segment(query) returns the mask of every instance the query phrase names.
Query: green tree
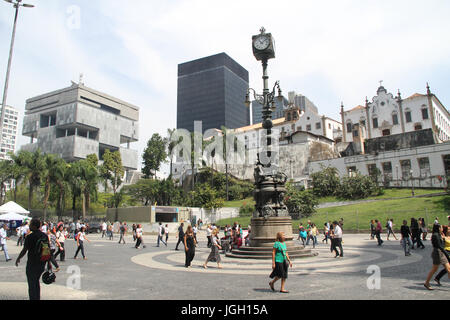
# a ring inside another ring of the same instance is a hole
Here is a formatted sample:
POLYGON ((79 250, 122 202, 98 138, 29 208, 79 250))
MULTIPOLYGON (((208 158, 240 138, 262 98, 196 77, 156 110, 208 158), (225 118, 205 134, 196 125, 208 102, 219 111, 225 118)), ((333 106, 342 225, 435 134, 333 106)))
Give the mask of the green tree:
MULTIPOLYGON (((109 182, 110 180, 113 190, 113 195, 116 196, 117 191, 122 183, 122 179, 124 174, 124 169, 122 165, 121 156, 119 151, 110 152, 107 148, 103 156, 104 163, 103 163, 105 171, 109 177, 109 182)), ((114 203, 118 203, 115 200, 114 203)))
POLYGON ((124 192, 129 195, 133 199, 144 204, 146 206, 154 204, 157 200, 160 189, 159 187, 160 181, 153 179, 139 179, 136 184, 130 185, 124 187, 124 192))
POLYGON ((42 174, 42 178, 44 185, 44 198, 43 196, 44 214, 43 218, 45 222, 47 217, 48 202, 50 195, 51 188, 52 184, 56 183, 57 179, 56 170, 59 160, 57 156, 53 154, 45 154, 43 159, 44 165, 42 174))
POLYGON ((4 194, 6 194, 6 183, 9 182, 12 177, 11 171, 13 167, 13 162, 9 160, 1 160, 0 163, 0 204, 4 204, 4 194))
POLYGON ((326 168, 322 168, 322 170, 318 172, 311 174, 312 181, 313 185, 313 191, 316 196, 320 197, 324 197, 328 196, 335 195, 336 191, 338 191, 340 187, 340 180, 338 172, 336 168, 332 167, 328 167, 326 168))
POLYGON ((318 200, 315 196, 313 192, 309 190, 298 190, 288 182, 287 187, 288 191, 285 198, 285 202, 287 207, 290 214, 294 219, 298 219, 300 217, 308 217, 316 212, 316 208, 318 204, 318 200))
POLYGON ((209 184, 197 184, 194 191, 192 191, 188 194, 191 200, 191 205, 195 207, 201 207, 207 209, 214 209, 223 207, 224 199, 219 197, 217 191, 209 186, 209 184))
POLYGON ((17 202, 17 191, 19 186, 22 182, 26 175, 26 168, 24 164, 24 152, 20 152, 17 154, 10 153, 10 156, 13 162, 13 166, 11 168, 11 178, 14 180, 13 197, 14 202, 17 202))
POLYGON ((165 161, 167 157, 166 147, 167 141, 162 138, 158 133, 154 133, 151 138, 148 142, 143 154, 143 165, 142 172, 146 178, 155 178, 156 172, 160 169, 161 163, 165 161))
POLYGON ((20 157, 23 157, 23 164, 26 169, 26 175, 28 182, 29 186, 28 205, 28 210, 31 210, 34 189, 39 186, 40 186, 41 182, 42 174, 45 169, 44 156, 39 148, 37 150, 33 152, 23 151, 19 151, 20 157))
POLYGON ((336 194, 340 198, 352 200, 355 199, 361 199, 366 198, 373 195, 377 195, 380 191, 380 190, 372 178, 373 177, 363 175, 358 172, 352 174, 352 176, 343 178, 339 189, 336 194))

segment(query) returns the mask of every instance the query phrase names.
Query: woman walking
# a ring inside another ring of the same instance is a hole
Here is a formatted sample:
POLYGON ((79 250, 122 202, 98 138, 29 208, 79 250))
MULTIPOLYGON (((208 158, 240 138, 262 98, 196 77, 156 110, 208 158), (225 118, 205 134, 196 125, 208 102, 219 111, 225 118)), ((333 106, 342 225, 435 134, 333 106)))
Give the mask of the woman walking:
POLYGON ((370 239, 373 240, 374 240, 375 236, 375 222, 376 221, 372 220, 370 222, 370 228, 371 232, 370 239))
MULTIPOLYGON (((443 239, 445 243, 444 245, 444 249, 447 254, 447 259, 449 259, 450 251, 450 231, 448 226, 444 226, 442 227, 443 231, 443 239)), ((434 280, 440 287, 440 279, 448 272, 446 268, 444 266, 444 269, 440 271, 438 275, 434 278, 434 280)), ((450 278, 450 273, 449 276, 450 278)))
POLYGON ((87 260, 86 256, 85 258, 84 247, 84 242, 86 239, 89 243, 91 241, 85 236, 85 232, 86 228, 83 226, 82 226, 76 237, 77 245, 78 247, 75 254, 74 259, 77 259, 77 256, 80 250, 84 260, 87 260))
POLYGON ((442 236, 443 229, 438 223, 433 226, 433 231, 431 240, 433 248, 432 254, 431 256, 433 261, 433 265, 430 271, 424 284, 425 288, 429 290, 433 290, 430 285, 430 281, 432 277, 436 272, 441 264, 444 265, 445 269, 448 274, 450 279, 450 266, 449 259, 448 255, 444 249, 444 242, 442 236))
POLYGON ((138 224, 136 230, 136 241, 135 248, 138 249, 142 243, 143 245, 143 248, 147 247, 143 244, 143 231, 141 224, 138 224))
POLYGON ((48 267, 50 270, 52 264, 56 267, 55 272, 58 272, 60 269, 58 264, 55 258, 55 255, 56 247, 60 248, 61 247, 59 243, 55 234, 54 230, 47 228, 47 233, 49 241, 50 255, 50 259, 48 262, 48 267))
POLYGON ((59 243, 58 251, 56 253, 54 257, 56 258, 59 254, 60 256, 60 260, 61 262, 65 261, 65 240, 68 234, 67 230, 62 226, 64 225, 60 225, 56 234, 56 237, 59 243))
POLYGON ((276 237, 276 241, 273 247, 272 256, 272 268, 273 270, 269 278, 274 279, 268 283, 272 291, 275 291, 274 285, 277 280, 281 279, 281 286, 280 293, 288 293, 289 291, 285 290, 285 284, 288 277, 288 266, 292 267, 292 263, 289 257, 286 246, 284 232, 278 232, 276 237))
POLYGON ((195 254, 195 247, 197 243, 194 237, 194 234, 193 229, 191 225, 189 225, 184 236, 185 254, 185 267, 187 268, 191 267, 191 263, 194 258, 195 254))
POLYGON ((428 231, 424 218, 420 218, 419 220, 420 228, 422 235, 422 240, 425 241, 427 240, 426 237, 428 233, 428 231))
POLYGON ((378 243, 378 246, 381 246, 384 241, 381 239, 381 235, 382 229, 381 222, 377 220, 375 220, 376 226, 375 231, 375 235, 377 239, 378 243))
POLYGON ((211 252, 203 265, 203 266, 206 270, 208 262, 211 261, 217 262, 218 268, 222 269, 221 265, 220 264, 221 260, 219 252, 222 248, 220 245, 220 240, 218 236, 218 231, 216 228, 212 233, 212 243, 211 252))

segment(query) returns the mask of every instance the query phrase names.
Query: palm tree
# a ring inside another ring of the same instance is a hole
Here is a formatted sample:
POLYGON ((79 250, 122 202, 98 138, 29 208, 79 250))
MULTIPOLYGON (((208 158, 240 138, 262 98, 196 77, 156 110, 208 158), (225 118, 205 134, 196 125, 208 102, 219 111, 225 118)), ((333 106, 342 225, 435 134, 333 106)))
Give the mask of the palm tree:
POLYGON ((11 169, 14 163, 10 160, 1 160, 0 163, 0 204, 3 204, 4 200, 4 193, 6 196, 6 187, 5 183, 9 181, 11 178, 11 169))
POLYGON ((17 190, 22 181, 25 177, 27 171, 24 165, 24 153, 20 151, 17 155, 10 153, 9 155, 11 158, 13 162, 13 166, 11 168, 11 186, 14 185, 13 192, 13 196, 14 202, 17 202, 17 190))
POLYGON ((171 138, 172 134, 177 130, 175 129, 167 129, 168 133, 167 145, 168 149, 168 154, 170 158, 170 170, 169 177, 172 177, 173 158, 173 151, 176 145, 180 142, 182 138, 180 137, 178 141, 172 141, 171 138))
POLYGON ((30 211, 32 204, 33 192, 35 187, 40 186, 42 174, 45 168, 44 156, 39 148, 35 152, 21 151, 19 153, 22 158, 23 156, 23 164, 26 169, 26 175, 29 185, 28 208, 30 211))
POLYGON ((44 210, 44 216, 43 218, 46 222, 47 215, 48 201, 50 194, 52 184, 56 183, 58 176, 56 174, 57 168, 59 164, 59 158, 52 154, 45 154, 44 157, 44 170, 42 173, 42 177, 44 184, 44 196, 43 200, 44 210))

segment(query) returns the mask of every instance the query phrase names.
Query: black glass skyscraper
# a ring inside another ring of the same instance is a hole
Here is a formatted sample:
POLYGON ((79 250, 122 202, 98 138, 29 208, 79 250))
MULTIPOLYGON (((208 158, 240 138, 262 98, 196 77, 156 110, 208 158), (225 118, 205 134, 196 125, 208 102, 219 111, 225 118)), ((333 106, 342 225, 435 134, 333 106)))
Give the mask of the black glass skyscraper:
POLYGON ((222 125, 228 128, 238 128, 249 124, 249 111, 244 102, 249 80, 248 71, 224 53, 220 53, 215 55, 184 63, 178 65, 177 119, 177 128, 183 128, 193 132, 194 128, 194 121, 202 121, 202 127, 203 131, 212 128, 216 128, 220 129, 222 125))

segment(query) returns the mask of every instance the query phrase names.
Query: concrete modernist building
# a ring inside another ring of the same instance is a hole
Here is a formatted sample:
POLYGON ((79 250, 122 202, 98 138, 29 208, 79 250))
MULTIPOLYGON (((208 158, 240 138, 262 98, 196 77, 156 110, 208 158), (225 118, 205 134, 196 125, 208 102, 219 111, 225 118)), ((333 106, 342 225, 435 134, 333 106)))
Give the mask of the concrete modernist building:
POLYGON ((26 101, 24 122, 22 134, 30 137, 31 143, 23 146, 23 150, 33 151, 39 148, 45 153, 57 154, 67 161, 74 161, 85 158, 90 154, 96 154, 102 161, 105 150, 120 151, 123 165, 126 170, 136 170, 138 163, 138 154, 136 150, 130 149, 130 143, 138 141, 139 108, 126 102, 87 87, 82 84, 73 83, 70 87, 48 93, 31 98, 26 101))
POLYGON ((7 153, 15 153, 17 140, 18 128, 18 120, 19 114, 18 110, 13 107, 6 105, 5 110, 5 115, 3 124, 2 141, 0 152, 0 160, 9 160, 10 158, 7 153))
POLYGON ((183 128, 193 132, 194 128, 194 121, 202 121, 202 126, 203 132, 208 129, 225 127, 228 128, 235 128, 244 126, 249 124, 249 112, 245 105, 245 100, 246 92, 249 86, 249 72, 223 52, 215 55, 184 63, 178 65, 177 117, 177 128, 183 128))

